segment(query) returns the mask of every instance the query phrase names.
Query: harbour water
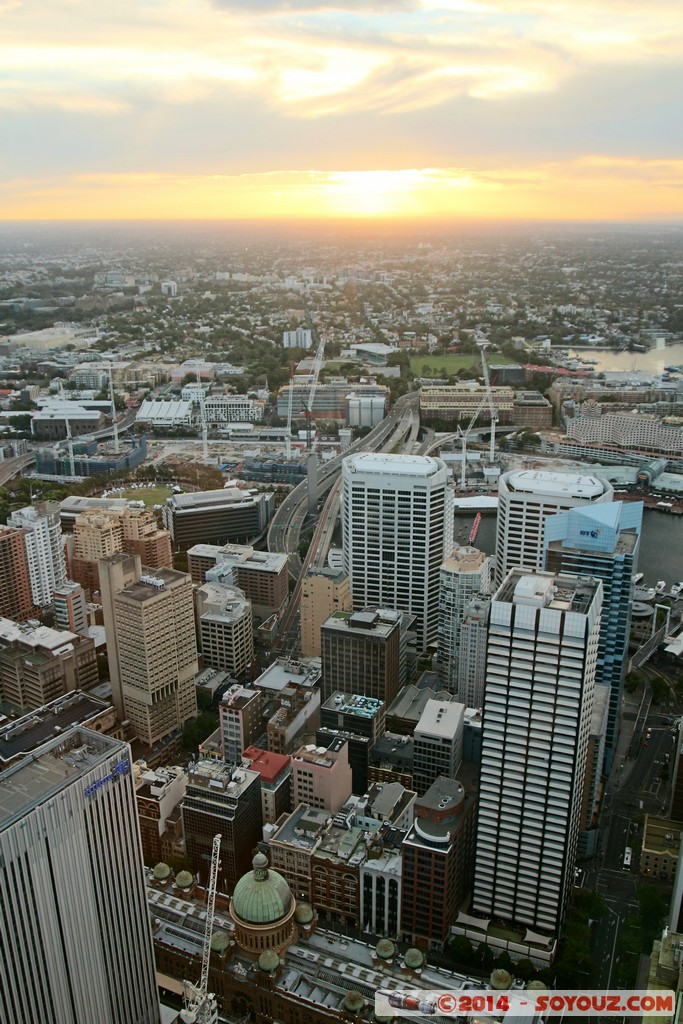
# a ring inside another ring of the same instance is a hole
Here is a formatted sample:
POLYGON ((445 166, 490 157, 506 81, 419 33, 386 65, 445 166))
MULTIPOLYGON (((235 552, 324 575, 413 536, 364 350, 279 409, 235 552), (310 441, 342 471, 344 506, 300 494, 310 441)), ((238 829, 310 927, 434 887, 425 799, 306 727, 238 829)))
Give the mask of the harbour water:
POLYGON ((591 369, 598 372, 609 371, 618 371, 627 373, 633 371, 642 371, 655 375, 661 374, 667 365, 683 366, 683 342, 673 345, 650 348, 647 352, 613 352, 608 350, 592 349, 569 350, 572 354, 580 358, 592 360, 591 369))
MULTIPOLYGON (((667 588, 683 579, 683 517, 672 516, 650 510, 644 512, 639 563, 639 571, 644 573, 643 586, 654 587, 659 580, 666 580, 667 588)), ((495 552, 496 523, 496 515, 483 514, 477 534, 475 546, 489 555, 495 552)), ((457 515, 455 519, 455 541, 460 544, 468 544, 470 531, 474 520, 474 515, 457 515)))

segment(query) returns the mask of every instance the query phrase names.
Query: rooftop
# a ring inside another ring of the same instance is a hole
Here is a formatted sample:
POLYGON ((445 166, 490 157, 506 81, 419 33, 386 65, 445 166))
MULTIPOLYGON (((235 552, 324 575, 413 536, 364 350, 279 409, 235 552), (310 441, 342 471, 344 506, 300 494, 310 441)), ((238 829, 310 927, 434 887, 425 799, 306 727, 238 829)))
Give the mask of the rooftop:
POLYGON ((464 721, 465 705, 456 701, 445 702, 436 700, 428 700, 415 729, 415 736, 422 735, 448 739, 452 739, 456 732, 464 721))
POLYGON ((641 849, 660 854, 666 853, 675 858, 679 857, 683 827, 683 822, 660 818, 656 818, 646 815, 641 849))
POLYGON ((138 580, 118 592, 117 599, 121 597, 140 602, 146 602, 157 596, 164 591, 167 586, 185 580, 189 580, 189 574, 163 567, 153 569, 143 573, 138 580))
POLYGON ((545 608, 560 612, 570 612, 584 614, 588 611, 597 591, 601 586, 600 580, 563 573, 542 572, 530 573, 526 570, 517 568, 511 571, 493 598, 494 602, 545 608))
POLYGON ((472 546, 460 546, 456 545, 451 553, 443 562, 441 566, 441 571, 456 573, 472 573, 480 571, 487 560, 488 556, 483 552, 477 548, 472 546))
POLYGON ((375 453, 363 453, 349 456, 343 460, 343 466, 351 473, 367 473, 381 475, 394 478, 400 476, 428 478, 445 469, 444 463, 439 459, 428 456, 375 453))
POLYGON ((21 623, 17 623, 10 619, 0 618, 0 640, 6 643, 19 642, 23 645, 48 650, 56 653, 71 644, 80 642, 80 636, 68 631, 56 630, 50 627, 41 625, 36 620, 31 620, 21 623))
POLYGON ((240 504, 252 504, 259 499, 259 495, 248 489, 241 489, 232 487, 216 490, 180 493, 172 495, 166 499, 166 505, 177 511, 188 511, 213 506, 224 506, 240 504))
POLYGON ((367 719, 375 717, 382 710, 383 702, 379 699, 357 694, 345 694, 337 691, 323 704, 323 708, 345 714, 350 714, 367 719))
POLYGON ((367 635, 371 633, 375 636, 385 637, 391 634, 401 622, 402 616, 400 612, 385 609, 381 610, 369 610, 352 612, 338 611, 332 614, 323 624, 321 628, 346 633, 352 632, 358 635, 367 635))
POLYGON ((243 751, 242 760, 250 769, 259 773, 262 781, 273 782, 290 768, 291 760, 289 756, 271 752, 250 745, 243 751))
POLYGON ((568 472, 545 470, 523 470, 503 474, 500 481, 509 491, 527 493, 542 496, 578 499, 582 498, 592 500, 606 493, 610 487, 605 481, 598 477, 568 472))
POLYGON ((315 846, 332 815, 328 810, 311 807, 305 803, 300 805, 287 817, 271 840, 280 843, 286 843, 301 847, 310 852, 315 846))
POLYGON ((130 770, 128 758, 128 746, 120 741, 79 727, 75 727, 53 739, 0 773, 0 830, 10 826, 24 815, 52 797, 72 783, 82 778, 117 752, 130 770))
POLYGON ((258 689, 271 690, 281 690, 293 683, 305 686, 315 687, 321 676, 321 664, 320 659, 311 659, 306 662, 298 662, 282 658, 275 661, 259 676, 254 680, 252 685, 258 689))
POLYGON ((97 715, 112 708, 111 705, 96 699, 81 691, 74 691, 0 728, 0 764, 7 764, 22 754, 27 754, 41 746, 53 737, 57 737, 71 726, 85 723, 97 715))

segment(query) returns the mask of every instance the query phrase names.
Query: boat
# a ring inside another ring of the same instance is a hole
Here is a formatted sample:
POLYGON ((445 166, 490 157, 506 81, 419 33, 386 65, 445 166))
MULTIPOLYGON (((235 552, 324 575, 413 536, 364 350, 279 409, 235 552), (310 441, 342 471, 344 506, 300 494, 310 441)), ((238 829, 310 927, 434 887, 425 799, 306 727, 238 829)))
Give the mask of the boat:
POLYGON ((659 595, 665 591, 666 587, 666 580, 661 580, 657 582, 655 589, 655 594, 659 595))
POLYGON ((639 602, 645 602, 652 601, 656 596, 654 588, 637 588, 634 592, 634 601, 639 602))
POLYGON ((632 579, 634 584, 638 584, 642 581, 644 577, 644 573, 640 572, 633 575, 632 579))
POLYGON ((672 585, 670 593, 673 598, 677 598, 683 589, 683 582, 679 582, 679 583, 672 585))

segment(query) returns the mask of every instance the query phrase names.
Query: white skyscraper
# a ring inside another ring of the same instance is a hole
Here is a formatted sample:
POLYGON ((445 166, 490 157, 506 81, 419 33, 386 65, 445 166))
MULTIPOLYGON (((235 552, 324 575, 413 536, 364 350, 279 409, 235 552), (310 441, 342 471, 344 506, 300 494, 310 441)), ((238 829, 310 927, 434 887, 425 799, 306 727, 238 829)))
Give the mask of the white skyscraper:
POLYGON ((112 738, 75 726, 22 758, 0 775, 0 925, 4 952, 0 960, 0 1021, 46 1024, 159 1024, 159 1011, 150 923, 146 900, 143 863, 128 745, 112 738))
POLYGON ((614 492, 611 484, 601 478, 553 470, 524 470, 503 474, 499 481, 499 500, 496 549, 496 584, 500 584, 512 568, 521 567, 534 570, 544 567, 544 523, 548 516, 576 507, 613 501, 614 492))
POLYGON ((602 581, 587 577, 513 570, 493 597, 490 614, 484 704, 479 811, 472 913, 505 921, 547 935, 558 934, 573 884, 594 695, 602 597, 602 581))
POLYGON ((472 599, 489 588, 491 575, 491 559, 475 547, 467 546, 456 546, 442 564, 440 572, 437 643, 438 648, 437 663, 440 684, 455 693, 457 685, 460 651, 460 633, 465 609, 472 599))
POLYGON ((342 464, 342 521, 344 568, 349 578, 353 609, 372 607, 391 608, 414 613, 418 650, 424 650, 436 641, 438 614, 440 565, 453 544, 453 495, 448 486, 448 470, 440 459, 422 456, 378 454, 360 454, 347 457, 342 464))
POLYGON ((34 505, 23 508, 12 513, 8 519, 8 524, 26 530, 24 540, 28 564, 33 604, 44 607, 52 603, 53 590, 61 587, 67 580, 66 560, 61 528, 58 502, 38 502, 34 505))

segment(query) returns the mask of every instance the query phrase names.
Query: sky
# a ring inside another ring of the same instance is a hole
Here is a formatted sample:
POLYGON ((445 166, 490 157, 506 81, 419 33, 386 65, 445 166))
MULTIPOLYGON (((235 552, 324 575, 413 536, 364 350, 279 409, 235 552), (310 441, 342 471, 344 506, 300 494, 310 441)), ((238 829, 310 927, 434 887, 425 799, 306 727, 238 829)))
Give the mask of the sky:
POLYGON ((232 0, 0 0, 0 219, 431 219, 680 221, 683 216, 683 2, 675 0, 232 0))

